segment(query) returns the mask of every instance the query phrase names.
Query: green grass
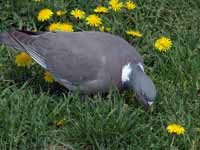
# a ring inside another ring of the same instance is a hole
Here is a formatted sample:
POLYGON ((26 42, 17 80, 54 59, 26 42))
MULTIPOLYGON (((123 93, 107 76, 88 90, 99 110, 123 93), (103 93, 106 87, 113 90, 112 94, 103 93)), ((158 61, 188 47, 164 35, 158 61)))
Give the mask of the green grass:
MULTIPOLYGON (((145 69, 147 73, 154 81, 158 91, 158 95, 155 102, 153 112, 146 112, 142 106, 136 100, 134 94, 130 92, 120 93, 116 90, 112 90, 106 95, 102 97, 98 95, 92 97, 88 97, 86 101, 80 101, 78 93, 71 93, 56 83, 49 85, 43 81, 43 70, 36 64, 27 69, 17 68, 14 62, 16 52, 4 46, 0 46, 0 149, 21 149, 19 150, 28 149, 77 149, 84 150, 97 149, 120 150, 124 149, 149 150, 170 150, 196 150, 200 149, 200 133, 195 130, 196 127, 200 127, 200 97, 197 97, 197 91, 200 87, 200 1, 196 0, 170 0, 166 1, 158 0, 135 0, 138 6, 137 9, 130 12, 110 13, 104 16, 103 19, 105 25, 112 28, 112 33, 123 37, 135 46, 143 57, 145 61, 145 69), (155 50, 153 46, 154 40, 161 36, 166 36, 172 39, 173 43, 171 50, 165 53, 161 53, 155 50), (177 123, 182 125, 186 130, 185 135, 174 136, 167 133, 166 126, 172 123, 177 123), (140 30, 144 35, 142 38, 132 38, 126 35, 125 31, 130 28, 140 30), (65 117, 64 126, 56 126, 54 122, 63 119, 65 117)), ((12 27, 30 30, 34 29, 41 30, 46 30, 50 22, 62 20, 73 23, 76 31, 81 30, 93 30, 82 21, 76 24, 73 19, 69 14, 70 10, 77 7, 84 10, 91 15, 93 8, 99 4, 107 5, 107 1, 99 0, 57 0, 53 1, 47 0, 40 4, 36 4, 27 0, 20 1, 9 0, 0 2, 0 31, 7 31, 12 27), (46 7, 56 10, 62 8, 68 11, 67 15, 60 19, 54 16, 52 20, 46 23, 38 23, 36 19, 38 9, 46 7)))

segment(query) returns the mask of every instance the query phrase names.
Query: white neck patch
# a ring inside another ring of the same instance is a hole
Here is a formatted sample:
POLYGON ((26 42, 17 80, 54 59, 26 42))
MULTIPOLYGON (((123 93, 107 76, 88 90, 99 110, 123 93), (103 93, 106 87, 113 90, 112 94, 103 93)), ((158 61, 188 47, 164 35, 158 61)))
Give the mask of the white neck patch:
POLYGON ((122 83, 126 82, 130 80, 129 77, 131 73, 132 69, 130 65, 130 63, 129 63, 125 65, 124 65, 122 69, 122 73, 121 78, 122 83))
MULTIPOLYGON (((131 79, 129 77, 132 71, 132 69, 130 65, 130 63, 129 63, 125 65, 124 65, 122 69, 122 73, 121 78, 122 83, 129 81, 131 79)), ((142 64, 140 63, 136 64, 138 65, 143 72, 144 72, 144 68, 142 64)))
POLYGON ((136 64, 140 67, 143 72, 144 72, 144 68, 142 64, 140 63, 136 64))

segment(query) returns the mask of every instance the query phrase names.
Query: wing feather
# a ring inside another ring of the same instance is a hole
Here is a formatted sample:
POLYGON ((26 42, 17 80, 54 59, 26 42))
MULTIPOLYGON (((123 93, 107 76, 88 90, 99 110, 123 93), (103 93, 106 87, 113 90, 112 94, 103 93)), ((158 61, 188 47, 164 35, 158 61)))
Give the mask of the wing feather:
POLYGON ((96 80, 98 73, 101 67, 102 63, 99 59, 96 58, 86 54, 84 55, 76 54, 70 51, 66 50, 62 49, 64 50, 54 51, 48 53, 47 58, 47 69, 54 75, 57 80, 68 80, 66 81, 73 85, 77 85, 77 86, 86 82, 96 80))
POLYGON ((10 34, 17 44, 21 46, 25 52, 26 52, 40 65, 44 68, 46 69, 47 68, 44 56, 43 57, 42 53, 39 53, 39 51, 45 51, 41 48, 43 47, 39 48, 40 47, 36 45, 40 43, 37 42, 37 38, 34 37, 18 31, 16 31, 11 33, 10 34), (36 49, 37 48, 39 49, 36 49))

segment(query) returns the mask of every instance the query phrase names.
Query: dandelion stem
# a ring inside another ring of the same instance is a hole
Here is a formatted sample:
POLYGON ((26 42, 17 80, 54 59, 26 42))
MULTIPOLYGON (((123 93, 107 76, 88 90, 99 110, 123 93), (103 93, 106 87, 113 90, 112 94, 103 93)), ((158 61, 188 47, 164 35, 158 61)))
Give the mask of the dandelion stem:
POLYGON ((173 146, 175 138, 175 135, 173 135, 172 141, 170 145, 170 147, 173 146))

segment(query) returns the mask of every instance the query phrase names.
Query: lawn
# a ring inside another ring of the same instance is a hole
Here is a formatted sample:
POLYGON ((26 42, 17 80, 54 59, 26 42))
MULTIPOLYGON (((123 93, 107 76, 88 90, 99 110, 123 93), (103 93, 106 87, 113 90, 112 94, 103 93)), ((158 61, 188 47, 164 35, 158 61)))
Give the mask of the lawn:
MULTIPOLYGON (((104 14, 96 14, 102 19, 102 23, 105 31, 123 37, 137 49, 144 59, 146 73, 151 77, 155 84, 158 92, 152 111, 146 111, 142 105, 137 102, 135 94, 129 91, 125 92, 120 92, 115 89, 111 89, 109 93, 103 96, 99 95, 89 96, 85 101, 81 100, 78 92, 71 93, 59 84, 45 82, 44 77, 44 70, 34 62, 30 67, 18 67, 15 62, 15 56, 19 53, 9 48, 4 45, 0 45, 0 149, 21 150, 37 149, 56 150, 68 149, 69 150, 104 150, 126 150, 200 150, 200 114, 200 94, 197 93, 200 88, 200 0, 135 0, 136 8, 132 10, 123 9, 117 12, 110 10, 104 14), (161 52, 156 49, 154 45, 156 40, 163 36, 171 39, 172 45, 170 49, 165 52, 161 52), (171 124, 178 124, 185 128, 185 133, 180 135, 167 133, 166 127, 171 124), (144 35, 140 37, 128 35, 126 31, 131 29, 139 31, 144 35)), ((69 23, 73 26, 74 31, 94 30, 97 31, 104 29, 97 27, 92 27, 86 23, 85 19, 77 20, 70 14, 71 10, 77 8, 85 11, 86 17, 94 13, 93 9, 100 5, 108 7, 109 0, 44 0, 40 3, 33 0, 5 0, 0 2, 0 32, 8 31, 12 28, 34 31, 49 31, 49 25, 56 22, 69 23), (43 22, 37 20, 38 12, 47 7, 55 13, 51 18, 43 22), (62 16, 56 16, 56 10, 64 10, 67 12, 62 16)))

